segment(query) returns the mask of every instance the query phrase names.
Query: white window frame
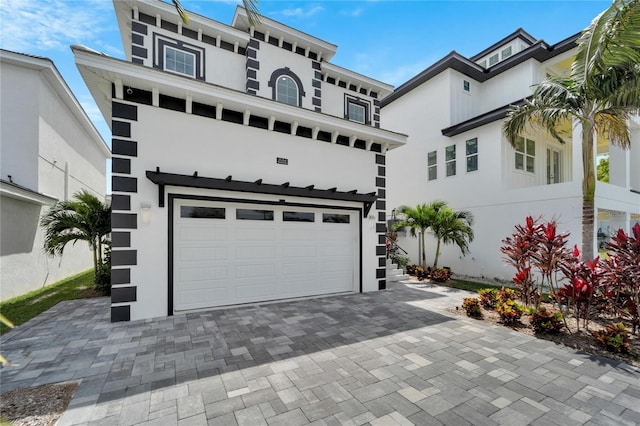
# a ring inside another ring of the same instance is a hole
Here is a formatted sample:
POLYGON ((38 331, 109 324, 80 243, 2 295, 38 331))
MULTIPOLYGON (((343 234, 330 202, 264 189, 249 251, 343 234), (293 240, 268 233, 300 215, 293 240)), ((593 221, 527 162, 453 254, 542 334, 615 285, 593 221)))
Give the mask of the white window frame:
POLYGON ((498 63, 499 61, 499 55, 500 54, 496 53, 495 54, 489 57, 488 60, 489 67, 490 67, 498 63))
POLYGON ((466 163, 466 169, 467 173, 474 172, 478 171, 479 167, 478 156, 478 142, 477 138, 473 138, 468 140, 465 142, 466 163), (476 168, 472 170, 469 169, 469 159, 475 157, 476 164, 476 168), (475 142, 475 152, 470 153, 469 150, 469 143, 471 142, 475 142))
POLYGON ((512 56, 513 52, 512 46, 508 46, 501 50, 501 55, 500 53, 501 59, 502 60, 506 59, 511 56, 512 56))
POLYGON ((534 140, 518 136, 515 143, 514 148, 515 153, 514 162, 515 169, 523 172, 535 174, 536 143, 534 140), (519 155, 522 159, 522 167, 519 167, 518 162, 519 155), (533 143, 533 148, 531 151, 529 148, 529 142, 533 143), (531 160, 531 169, 530 169, 528 160, 531 160), (521 143, 522 149, 517 146, 521 143))
POLYGON ((445 147, 445 168, 446 172, 445 173, 446 177, 456 176, 456 145, 454 144, 449 146, 445 147), (451 163, 453 165, 452 172, 450 172, 450 167, 451 163), (449 153, 453 153, 452 157, 449 157, 449 153), (450 148, 454 148, 451 151, 450 148))
POLYGON ((428 179, 428 181, 436 180, 437 178, 437 150, 428 153, 427 156, 428 179), (433 177, 431 176, 431 172, 433 169, 434 173, 433 177), (433 158, 433 163, 432 161, 432 157, 433 158), (433 153, 433 157, 432 156, 431 156, 433 153))
POLYGON ((299 99, 300 89, 297 84, 295 80, 291 77, 287 75, 282 75, 277 78, 275 91, 276 95, 276 101, 289 105, 295 106, 299 106, 299 99), (281 99, 281 95, 279 89, 280 83, 285 81, 290 81, 296 89, 295 96, 293 97, 294 103, 289 102, 291 97, 289 93, 285 94, 289 99, 285 100, 281 99))
POLYGON ((170 72, 181 75, 185 75, 194 78, 196 77, 196 56, 194 53, 183 50, 169 45, 165 45, 163 55, 163 64, 164 70, 170 72), (168 63, 167 55, 169 50, 175 51, 178 54, 184 55, 192 58, 192 68, 193 72, 191 74, 189 73, 169 68, 168 63))
POLYGON ((352 100, 348 99, 347 102, 347 114, 348 120, 359 123, 364 124, 366 123, 367 119, 366 114, 367 116, 367 108, 363 105, 360 104, 352 100), (362 113, 362 120, 356 119, 352 114, 351 108, 353 107, 361 109, 362 113))

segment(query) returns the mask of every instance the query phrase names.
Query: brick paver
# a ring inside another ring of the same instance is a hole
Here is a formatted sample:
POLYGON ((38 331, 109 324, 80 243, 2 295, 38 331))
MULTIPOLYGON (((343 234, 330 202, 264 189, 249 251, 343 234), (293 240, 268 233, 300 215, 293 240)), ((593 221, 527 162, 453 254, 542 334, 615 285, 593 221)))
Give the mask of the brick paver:
POLYGON ((129 323, 109 323, 109 299, 66 301, 0 338, 3 355, 15 364, 0 371, 2 391, 76 379, 81 384, 59 424, 203 425, 244 425, 365 424, 378 425, 443 424, 461 425, 570 424, 640 424, 640 371, 628 365, 589 355, 512 331, 448 313, 444 308, 458 305, 468 293, 435 286, 396 284, 388 291, 232 308, 129 323))

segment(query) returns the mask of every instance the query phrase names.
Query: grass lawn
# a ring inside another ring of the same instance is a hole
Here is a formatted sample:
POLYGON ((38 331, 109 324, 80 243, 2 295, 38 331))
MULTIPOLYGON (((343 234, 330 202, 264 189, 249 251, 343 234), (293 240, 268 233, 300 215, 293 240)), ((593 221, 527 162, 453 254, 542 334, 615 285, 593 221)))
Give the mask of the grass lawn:
POLYGON ((476 292, 481 289, 492 288, 501 289, 504 285, 493 285, 484 283, 480 283, 469 281, 453 279, 445 283, 440 283, 443 285, 463 290, 473 291, 476 292))
MULTIPOLYGON (((52 307, 61 301, 100 296, 93 290, 94 284, 93 269, 88 271, 78 274, 42 288, 6 301, 0 302, 0 312, 17 326, 31 319, 52 307)), ((10 330, 6 325, 0 323, 0 336, 10 330)))

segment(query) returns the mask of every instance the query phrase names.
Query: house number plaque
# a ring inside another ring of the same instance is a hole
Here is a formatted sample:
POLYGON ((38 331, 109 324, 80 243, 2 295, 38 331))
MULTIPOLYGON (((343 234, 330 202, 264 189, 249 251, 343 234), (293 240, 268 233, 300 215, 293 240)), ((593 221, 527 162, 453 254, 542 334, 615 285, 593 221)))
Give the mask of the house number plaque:
POLYGON ((277 157, 276 162, 277 164, 284 165, 288 165, 288 159, 286 158, 277 157))

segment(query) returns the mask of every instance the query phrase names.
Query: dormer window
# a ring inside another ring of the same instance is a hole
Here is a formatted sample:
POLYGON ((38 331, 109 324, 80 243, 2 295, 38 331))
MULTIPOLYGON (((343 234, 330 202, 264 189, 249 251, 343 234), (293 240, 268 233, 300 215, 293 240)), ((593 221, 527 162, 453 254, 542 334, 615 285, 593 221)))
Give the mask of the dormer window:
POLYGON ((497 53, 489 57, 489 65, 490 67, 498 63, 499 59, 499 55, 497 53))
POLYGON ((294 106, 300 107, 302 104, 302 98, 305 94, 302 82, 296 74, 291 71, 288 67, 274 70, 267 85, 272 88, 272 99, 279 102, 294 106))
POLYGON ((195 77, 195 62, 196 58, 193 53, 182 51, 169 46, 165 46, 164 59, 164 66, 165 70, 174 72, 192 77, 195 77))
POLYGON ((503 60, 511 56, 512 54, 512 47, 510 46, 501 50, 501 59, 503 60))
POLYGON ((296 83, 291 77, 287 76, 282 76, 277 79, 276 98, 277 101, 280 102, 295 106, 299 106, 298 102, 299 96, 299 91, 298 87, 296 83))
POLYGON ((363 124, 370 124, 369 115, 370 103, 360 98, 347 95, 345 95, 345 118, 351 121, 363 124))

